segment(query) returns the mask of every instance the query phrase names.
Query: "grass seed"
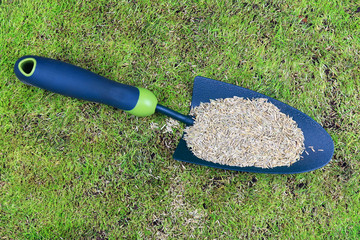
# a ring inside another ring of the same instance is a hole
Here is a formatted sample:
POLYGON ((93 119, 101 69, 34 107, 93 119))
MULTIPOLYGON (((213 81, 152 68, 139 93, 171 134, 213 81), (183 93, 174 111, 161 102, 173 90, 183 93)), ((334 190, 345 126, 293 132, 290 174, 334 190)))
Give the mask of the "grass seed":
POLYGON ((304 136, 302 131, 291 117, 283 113, 273 104, 264 98, 247 99, 236 97, 213 100, 207 103, 203 103, 192 109, 189 113, 195 117, 195 124, 186 128, 184 138, 188 146, 197 157, 205 160, 225 165, 242 167, 253 166, 263 168, 271 168, 281 166, 289 166, 299 160, 304 149, 304 136))

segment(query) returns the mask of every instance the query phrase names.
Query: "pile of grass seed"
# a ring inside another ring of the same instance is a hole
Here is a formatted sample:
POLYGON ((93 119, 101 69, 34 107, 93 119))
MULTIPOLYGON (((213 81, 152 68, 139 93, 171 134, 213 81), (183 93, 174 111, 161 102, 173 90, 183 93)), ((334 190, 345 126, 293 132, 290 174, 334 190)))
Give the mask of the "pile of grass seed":
POLYGON ((300 159, 301 155, 304 150, 304 137, 303 133, 292 118, 281 112, 276 106, 269 102, 265 98, 247 99, 239 97, 212 100, 208 103, 203 103, 192 109, 189 113, 195 117, 195 121, 194 125, 186 128, 184 137, 189 147, 195 156, 204 160, 226 165, 243 167, 252 166, 263 168, 270 168, 280 166, 289 166, 300 159))

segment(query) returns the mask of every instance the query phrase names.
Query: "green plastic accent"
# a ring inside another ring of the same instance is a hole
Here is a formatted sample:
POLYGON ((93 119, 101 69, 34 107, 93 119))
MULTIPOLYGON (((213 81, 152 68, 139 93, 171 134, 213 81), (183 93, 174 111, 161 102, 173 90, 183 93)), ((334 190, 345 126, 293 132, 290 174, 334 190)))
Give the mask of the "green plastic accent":
POLYGON ((138 88, 139 90, 139 98, 137 103, 133 109, 128 111, 127 112, 134 115, 139 117, 143 117, 152 115, 155 111, 158 102, 154 94, 150 91, 146 89, 142 88, 138 88))
POLYGON ((36 66, 36 59, 34 58, 26 58, 22 60, 18 65, 19 70, 24 76, 29 77, 34 73, 36 66))

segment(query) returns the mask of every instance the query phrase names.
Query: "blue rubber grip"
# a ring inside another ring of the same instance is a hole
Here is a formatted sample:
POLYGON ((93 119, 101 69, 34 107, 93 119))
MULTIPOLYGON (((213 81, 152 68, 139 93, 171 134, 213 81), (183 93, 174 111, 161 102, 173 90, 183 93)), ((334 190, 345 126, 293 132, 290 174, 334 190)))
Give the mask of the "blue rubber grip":
POLYGON ((133 110, 138 101, 140 93, 138 88, 113 81, 89 71, 73 65, 60 61, 43 57, 27 55, 29 56, 24 56, 17 60, 14 69, 16 76, 24 83, 67 96, 90 101, 106 104, 123 110, 133 110))

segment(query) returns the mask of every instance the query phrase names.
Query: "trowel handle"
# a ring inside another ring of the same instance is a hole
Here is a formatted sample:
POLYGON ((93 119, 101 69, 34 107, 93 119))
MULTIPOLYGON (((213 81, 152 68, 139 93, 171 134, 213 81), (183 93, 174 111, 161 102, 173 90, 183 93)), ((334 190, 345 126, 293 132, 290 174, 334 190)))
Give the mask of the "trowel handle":
POLYGON ((106 104, 126 111, 137 116, 148 116, 154 113, 157 105, 157 100, 153 93, 146 89, 126 85, 113 81, 81 68, 61 61, 42 57, 41 56, 24 56, 17 60, 14 69, 16 75, 20 80, 26 84, 31 85, 70 97, 106 104))

